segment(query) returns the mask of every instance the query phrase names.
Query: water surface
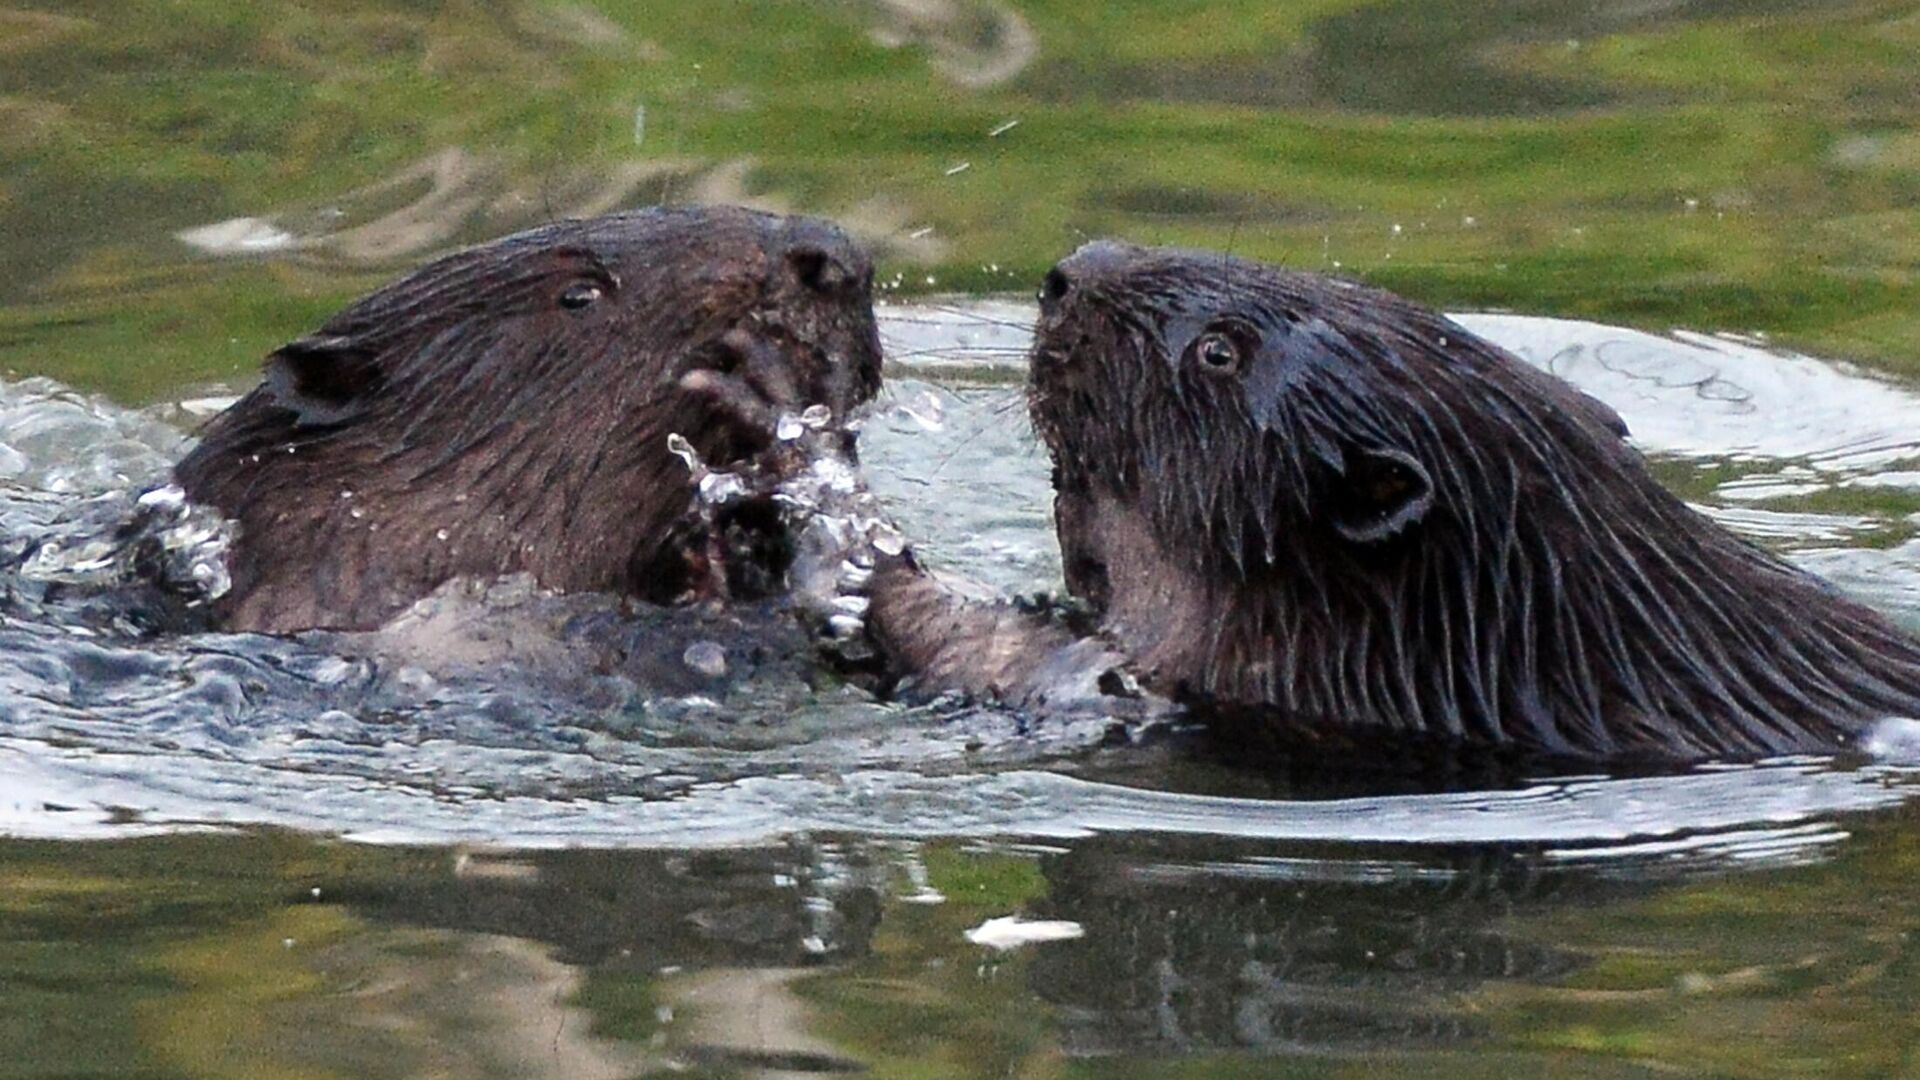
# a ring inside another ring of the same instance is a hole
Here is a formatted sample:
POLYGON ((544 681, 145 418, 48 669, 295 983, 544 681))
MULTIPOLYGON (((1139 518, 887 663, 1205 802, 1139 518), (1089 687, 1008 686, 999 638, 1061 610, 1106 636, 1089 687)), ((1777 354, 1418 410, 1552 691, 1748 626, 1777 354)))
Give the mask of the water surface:
MULTIPOLYGON (((11 1007, 52 1068, 103 1053, 56 1015, 63 995, 95 994, 85 970, 137 968, 156 982, 114 991, 126 1056, 197 1076, 260 1058, 280 1068, 450 1070, 459 1075, 639 1075, 688 1067, 749 1076, 894 1069, 937 1058, 967 1076, 1050 1065, 1095 1076, 1177 1060, 1201 1074, 1341 1066, 1358 1053, 1375 1069, 1429 1069, 1460 1059, 1521 1073, 1568 1054, 1607 1074, 1621 1041, 1672 1062, 1718 1063, 1729 1049, 1677 1026, 1673 1003, 1723 1012, 1753 1001, 1903 991, 1873 944, 1902 925, 1905 891, 1880 861, 1902 859, 1919 776, 1902 764, 1793 760, 1650 777, 1524 777, 1498 789, 1398 793, 1235 769, 1174 746, 1107 747, 1103 729, 1047 729, 981 710, 906 709, 847 692, 752 690, 718 702, 640 699, 616 688, 509 668, 436 677, 353 637, 208 635, 136 640, 33 614, 29 605, 0 626, 1 830, 21 987, 54 986, 11 1007), (1838 922, 1798 928, 1802 949, 1755 950, 1747 936, 1816 894, 1838 922), (1028 924, 1072 936, 1000 950, 1028 924), (95 942, 55 959, 46 944, 95 942)), ((1461 321, 1613 403, 1667 479, 1724 522, 1829 574, 1903 620, 1920 625, 1920 395, 1873 375, 1745 341, 1650 335, 1588 323, 1470 314, 1461 321)), ((1058 587, 1046 474, 1018 389, 1029 309, 1022 301, 953 301, 883 309, 894 377, 862 440, 868 469, 930 560, 1008 593, 1058 587)), ((188 438, 177 425, 220 398, 132 411, 41 379, 0 389, 0 438, 13 473, 0 516, 31 524, 82 495, 155 477, 188 438)))
MULTIPOLYGON (((0 1075, 187 1077, 874 1076, 1907 1075, 1920 1045, 1915 774, 1899 761, 1793 760, 1667 776, 1522 776, 1480 791, 1238 769, 1181 745, 1106 746, 1102 727, 1036 728, 984 710, 902 709, 844 690, 753 685, 720 701, 638 699, 628 686, 535 667, 437 674, 359 641, 204 635, 138 640, 27 595, 0 629, 0 1075)), ((1050 0, 507 0, 492 4, 0 0, 0 535, 37 527, 85 497, 150 482, 271 348, 434 253, 557 217, 673 199, 740 202, 833 215, 874 248, 881 263, 891 387, 864 439, 869 469, 929 558, 1006 593, 1058 587, 1046 478, 1018 393, 1030 286, 1054 258, 1093 235, 1196 244, 1357 276, 1469 314, 1462 321, 1609 401, 1667 482, 1702 510, 1920 628, 1920 392, 1874 373, 1920 372, 1920 13, 1883 0, 1547 4, 1361 0, 1081 3, 1050 0)))

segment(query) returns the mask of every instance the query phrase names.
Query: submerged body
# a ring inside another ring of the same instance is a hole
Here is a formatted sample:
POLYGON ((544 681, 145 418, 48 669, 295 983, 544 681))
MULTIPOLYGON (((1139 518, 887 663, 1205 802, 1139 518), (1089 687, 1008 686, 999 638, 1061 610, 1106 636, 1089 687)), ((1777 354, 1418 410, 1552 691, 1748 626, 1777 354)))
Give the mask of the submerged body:
POLYGON ((962 605, 904 562, 875 585, 875 629, 902 667, 933 683, 994 692, 1044 709, 1064 684, 1035 676, 1066 648, 1096 657, 1069 690, 1158 697, 1228 730, 1308 743, 1481 745, 1564 759, 1681 761, 1845 749, 1881 718, 1920 716, 1920 643, 1881 616, 1712 522, 1657 485, 1611 409, 1426 309, 1379 290, 1213 254, 1090 244, 1048 275, 1031 363, 1030 410, 1053 461, 1057 520, 1069 591, 1088 608, 1084 626, 1040 625, 1010 609, 962 605))
MULTIPOLYGON (((879 383, 879 344, 871 308, 869 260, 829 222, 726 208, 648 209, 550 225, 454 254, 362 299, 268 358, 264 383, 214 420, 174 474, 190 498, 233 518, 238 527, 230 562, 232 589, 217 602, 216 616, 229 629, 271 631, 374 627, 449 580, 523 573, 550 590, 623 594, 662 602, 700 593, 713 579, 746 572, 779 540, 748 536, 739 566, 714 566, 717 543, 693 518, 693 486, 687 464, 669 450, 669 436, 681 434, 702 460, 743 461, 767 448, 779 413, 821 402, 838 414, 871 397, 879 383)), ((764 512, 743 533, 772 524, 764 512)))

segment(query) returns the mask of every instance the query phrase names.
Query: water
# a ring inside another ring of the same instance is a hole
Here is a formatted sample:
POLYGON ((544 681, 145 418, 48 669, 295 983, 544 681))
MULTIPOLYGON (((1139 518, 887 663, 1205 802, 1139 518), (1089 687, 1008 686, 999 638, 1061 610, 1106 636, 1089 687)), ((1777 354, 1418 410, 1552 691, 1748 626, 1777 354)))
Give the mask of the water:
MULTIPOLYGON (((723 692, 644 696, 581 665, 555 623, 587 609, 514 584, 451 594, 384 636, 167 635, 130 644, 108 609, 24 583, 0 624, 0 1077, 961 1076, 1000 1077, 1910 1075, 1920 1049, 1915 751, 1872 762, 1787 761, 1669 776, 1535 776, 1489 790, 1383 789, 1377 781, 1236 769, 1174 739, 1114 747, 1101 724, 1028 727, 986 710, 900 709, 769 666, 723 692), (515 628, 507 655, 440 652, 473 620, 515 628)), ((271 348, 438 250, 564 216, 669 199, 740 201, 836 216, 877 252, 890 384, 863 441, 868 471, 926 557, 1006 593, 1056 586, 1047 478, 1018 393, 1030 288, 1053 259, 1093 235, 1192 244, 1354 275, 1469 314, 1462 321, 1609 400, 1670 485, 1701 509, 1920 628, 1920 390, 1884 376, 1920 373, 1919 24, 1910 4, 1855 0, 1209 2, 504 0, 491 4, 0 1, 0 536, 16 537, 157 477, 271 348)), ((713 635, 670 620, 653 628, 674 662, 713 635)))
MULTIPOLYGON (((894 1067, 935 1056, 963 1074, 994 1075, 1041 1061, 1099 1076, 1176 1057, 1201 1074, 1366 1059, 1379 1069, 1426 1069, 1464 1054, 1521 1072, 1573 1052, 1604 1073, 1615 1052, 1596 1030, 1680 1062, 1721 1063, 1724 1048, 1677 1031, 1662 999, 1709 1010, 1823 992, 1908 993, 1903 971, 1868 957, 1909 903, 1880 860, 1920 857, 1906 838, 1920 775, 1900 764, 1795 760, 1655 777, 1541 777, 1504 790, 1384 793, 1227 769, 1172 746, 1106 747, 1101 725, 1034 730, 991 712, 904 708, 767 679, 720 700, 650 700, 530 651, 517 666, 447 667, 378 635, 121 637, 27 607, 6 622, 0 673, 0 828, 16 941, 78 944, 80 959, 17 946, 9 978, 41 990, 0 1014, 0 1030, 27 1031, 49 1069, 101 1053, 42 1010, 106 992, 69 965, 139 969, 175 990, 114 991, 137 1024, 125 1052, 191 1076, 239 1067, 370 1069, 375 1061, 470 1075, 627 1075, 686 1068, 759 1076, 894 1067), (1817 891, 1824 906, 1872 913, 1806 932, 1805 956, 1745 945, 1748 924, 1780 919, 1781 890, 1817 891), (124 922, 130 943, 93 932, 96 909, 124 922), (248 986, 285 984, 290 997, 263 1005, 248 986)), ((1919 394, 1864 372, 1740 341, 1508 315, 1461 320, 1610 401, 1669 480, 1714 515, 1850 585, 1899 618, 1920 624, 1919 394)), ((1010 593, 1057 582, 1044 460, 1026 427, 1018 381, 1028 308, 1016 300, 885 305, 882 328, 895 368, 861 446, 873 483, 929 560, 1010 593)), ((18 455, 0 515, 23 528, 92 493, 150 481, 182 447, 177 403, 134 412, 39 379, 0 390, 0 439, 18 455)), ((548 601, 511 586, 445 599, 464 618, 512 620, 548 601)))
MULTIPOLYGON (((595 674, 535 646, 480 664, 446 661, 447 640, 417 632, 419 614, 387 633, 278 639, 228 634, 128 642, 58 617, 10 619, 0 705, 9 721, 0 746, 15 793, 1 819, 15 835, 106 836, 189 825, 270 824, 383 842, 687 848, 762 842, 825 831, 892 837, 1077 837, 1117 831, 1387 843, 1602 844, 1698 834, 1675 851, 1736 849, 1782 822, 1902 802, 1906 773, 1896 765, 1843 769, 1800 763, 1633 781, 1560 781, 1510 792, 1299 801, 1335 791, 1274 779, 1253 799, 1237 798, 1247 781, 1161 748, 1099 751, 1106 725, 1090 721, 1031 726, 988 710, 906 709, 848 690, 818 694, 781 671, 671 698, 595 674)), ((1462 321, 1612 403, 1665 474, 1708 512, 1853 587, 1896 617, 1920 625, 1920 490, 1898 486, 1920 463, 1920 396, 1902 385, 1810 358, 1710 336, 1665 338, 1593 324, 1511 316, 1462 316, 1462 321), (1755 486, 1792 475, 1791 492, 1756 498, 1755 486)), ((861 443, 872 482, 929 561, 1006 594, 1054 589, 1059 579, 1045 462, 1026 426, 1018 382, 1030 309, 1012 300, 883 306, 882 327, 895 370, 861 443)), ((88 493, 72 476, 112 489, 153 476, 180 446, 154 418, 178 407, 131 412, 39 382, 12 387, 0 401, 0 439, 38 450, 20 474, 88 493), (67 423, 65 440, 31 442, 53 415, 67 423)), ((570 616, 578 604, 510 586, 441 598, 431 618, 492 620, 537 639, 549 605, 570 616)), ((699 630, 663 623, 664 654, 706 644, 699 630)), ((5 511, 21 522, 61 502, 24 491, 5 511)), ((1788 833, 1813 846, 1826 834, 1788 833)))

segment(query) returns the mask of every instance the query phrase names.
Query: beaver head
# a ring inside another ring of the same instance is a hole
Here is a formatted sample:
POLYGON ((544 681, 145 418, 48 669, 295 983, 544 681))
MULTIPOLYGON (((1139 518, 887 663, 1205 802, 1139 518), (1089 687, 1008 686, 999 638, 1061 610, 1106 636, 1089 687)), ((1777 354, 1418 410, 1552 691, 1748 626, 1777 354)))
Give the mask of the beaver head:
POLYGON ((192 498, 220 509, 240 524, 222 620, 235 629, 373 626, 452 576, 528 572, 549 588, 671 598, 685 582, 674 528, 690 507, 689 469, 668 450, 669 435, 682 433, 708 462, 733 462, 764 448, 769 433, 715 400, 715 378, 844 412, 876 393, 880 362, 868 257, 830 223, 729 208, 649 209, 549 225, 451 255, 367 296, 267 358, 264 382, 212 422, 175 475, 192 498))
POLYGON ((1815 579, 1728 533, 1658 486, 1613 410, 1431 311, 1379 290, 1219 255, 1093 243, 1059 264, 1045 279, 1031 369, 1030 410, 1055 466, 1057 520, 1070 587, 1101 611, 1106 629, 1167 692, 1265 715, 1269 722, 1460 739, 1582 758, 1744 756, 1841 746, 1878 717, 1920 714, 1920 644, 1815 579))

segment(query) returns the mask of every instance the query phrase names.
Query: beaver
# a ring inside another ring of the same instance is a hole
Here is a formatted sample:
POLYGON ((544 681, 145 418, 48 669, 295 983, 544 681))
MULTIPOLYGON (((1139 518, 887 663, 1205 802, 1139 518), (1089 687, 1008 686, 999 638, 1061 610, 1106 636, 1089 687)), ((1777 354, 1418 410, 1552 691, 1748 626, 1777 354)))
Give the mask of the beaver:
POLYGON ((992 692, 1030 704, 1093 692, 1152 698, 1232 732, 1286 733, 1285 745, 1353 736, 1361 746, 1404 742, 1496 747, 1532 758, 1676 762, 1834 751, 1853 746, 1882 717, 1920 717, 1920 641, 1808 574, 1722 528, 1658 485, 1612 409, 1424 307, 1376 288, 1218 254, 1097 242, 1082 248, 1045 275, 1030 362, 1029 412, 1052 461, 1056 523, 1068 592, 1083 606, 1082 627, 955 599, 903 555, 872 581, 872 631, 897 665, 929 684, 992 692))
POLYGON ((840 229, 822 220, 714 207, 648 209, 551 224, 449 255, 367 296, 266 358, 264 382, 212 420, 174 475, 191 500, 216 508, 237 523, 229 591, 216 602, 215 618, 229 630, 371 629, 451 578, 526 574, 551 590, 607 592, 666 602, 688 595, 712 574, 700 561, 710 549, 688 517, 693 493, 688 467, 669 450, 670 435, 682 435, 702 460, 723 463, 745 460, 768 447, 781 414, 824 403, 838 415, 873 396, 879 386, 880 348, 871 303, 872 263, 840 229))

